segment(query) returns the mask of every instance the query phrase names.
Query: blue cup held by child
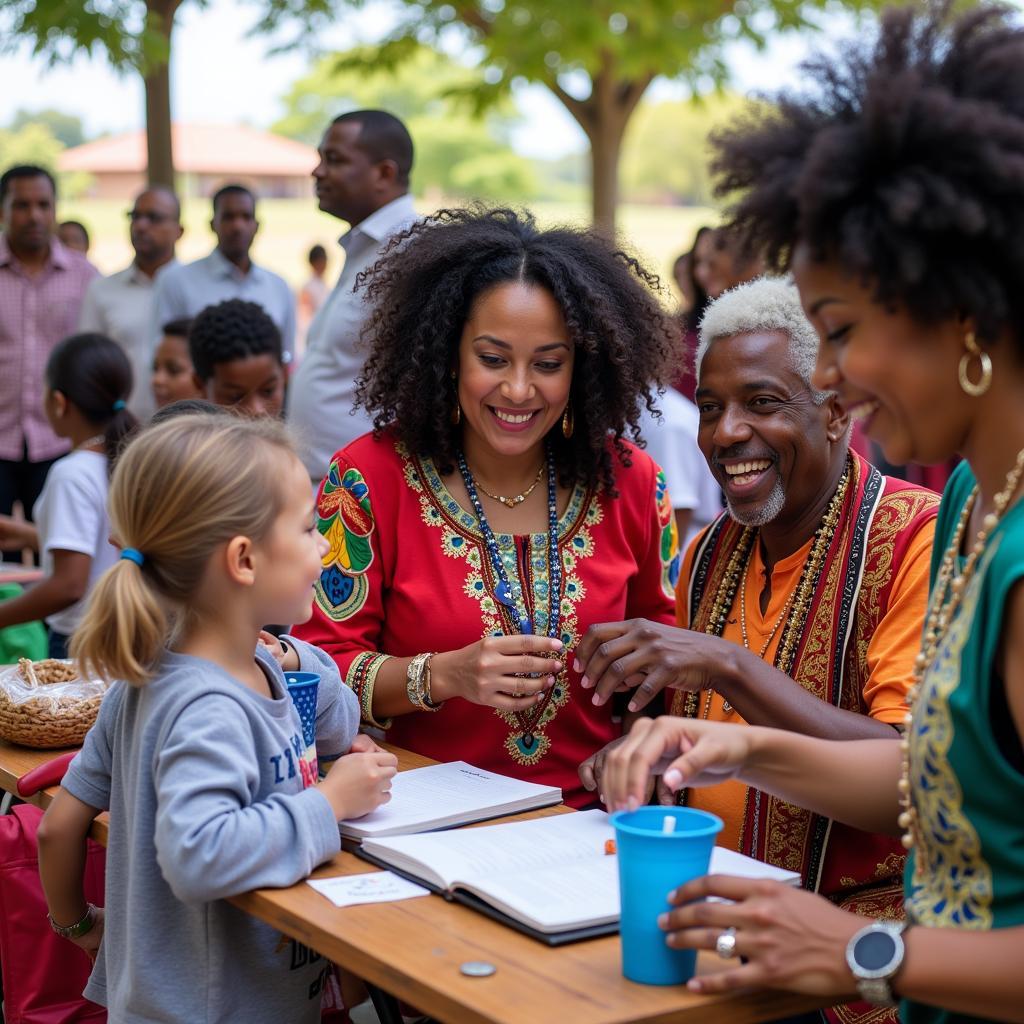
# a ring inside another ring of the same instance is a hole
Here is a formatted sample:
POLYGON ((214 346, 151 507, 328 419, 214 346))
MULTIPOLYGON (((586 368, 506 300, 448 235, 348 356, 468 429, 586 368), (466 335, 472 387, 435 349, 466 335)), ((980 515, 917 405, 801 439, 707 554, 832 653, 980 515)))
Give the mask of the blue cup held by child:
POLYGON ((666 933, 658 927, 658 916, 670 909, 668 894, 686 882, 707 873, 716 836, 723 827, 721 819, 709 813, 690 808, 646 806, 633 811, 620 811, 610 817, 616 832, 621 907, 620 928, 623 975, 631 981, 653 985, 671 985, 686 983, 695 973, 696 951, 667 947, 666 933))
POLYGON ((305 672, 285 672, 285 680, 289 694, 298 712, 302 727, 303 738, 306 748, 315 747, 316 729, 317 696, 320 677, 319 673, 305 672))

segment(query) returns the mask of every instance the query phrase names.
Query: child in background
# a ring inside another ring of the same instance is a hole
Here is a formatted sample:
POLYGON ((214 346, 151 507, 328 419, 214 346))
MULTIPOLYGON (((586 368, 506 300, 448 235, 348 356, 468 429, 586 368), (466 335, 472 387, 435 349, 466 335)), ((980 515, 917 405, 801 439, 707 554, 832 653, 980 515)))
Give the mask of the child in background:
POLYGON ((151 387, 157 409, 179 400, 202 398, 204 393, 195 382, 188 341, 188 334, 192 321, 186 318, 171 321, 163 326, 161 339, 155 350, 152 369, 151 387))
POLYGON ((70 336, 53 348, 45 370, 44 411, 55 434, 71 441, 72 451, 53 465, 33 510, 34 524, 0 516, 0 545, 6 550, 33 548, 41 553, 45 578, 22 594, 0 604, 0 627, 44 619, 49 632, 49 657, 66 658, 68 637, 83 615, 86 597, 102 573, 114 563, 117 553, 108 541, 110 531, 106 507, 110 473, 123 439, 138 423, 125 406, 132 387, 131 366, 121 347, 103 335, 89 333, 70 336))
POLYGON ((320 1017, 321 989, 331 965, 226 901, 253 888, 290 886, 340 850, 338 819, 362 816, 388 800, 397 760, 357 734, 359 706, 327 655, 289 636, 272 652, 258 643, 261 623, 269 620, 303 622, 308 618, 325 545, 316 529, 307 475, 281 423, 228 416, 185 415, 143 431, 125 451, 110 485, 112 531, 126 545, 119 560, 101 580, 71 648, 86 674, 113 681, 97 719, 38 830, 40 871, 54 928, 97 958, 85 995, 108 1008, 110 1020, 313 1024, 320 1017), (300 720, 287 691, 282 669, 318 672, 317 749, 320 759, 338 758, 319 784, 315 763, 306 762, 300 720), (84 902, 81 877, 86 835, 100 809, 110 809, 105 910, 84 902))
POLYGON ((87 255, 90 247, 90 238, 87 230, 83 224, 77 221, 69 220, 60 223, 57 229, 57 235, 62 244, 71 249, 87 255))
POLYGON ((273 321, 259 304, 233 298, 206 308, 195 317, 189 333, 189 344, 195 382, 205 398, 218 405, 231 407, 245 415, 255 417, 280 417, 284 406, 286 371, 283 361, 281 334, 273 321))
POLYGON ((330 290, 326 280, 326 273, 328 260, 326 250, 323 245, 317 244, 310 249, 307 257, 310 270, 310 275, 299 291, 297 297, 297 331, 296 360, 304 354, 309 327, 315 317, 328 298, 330 290))

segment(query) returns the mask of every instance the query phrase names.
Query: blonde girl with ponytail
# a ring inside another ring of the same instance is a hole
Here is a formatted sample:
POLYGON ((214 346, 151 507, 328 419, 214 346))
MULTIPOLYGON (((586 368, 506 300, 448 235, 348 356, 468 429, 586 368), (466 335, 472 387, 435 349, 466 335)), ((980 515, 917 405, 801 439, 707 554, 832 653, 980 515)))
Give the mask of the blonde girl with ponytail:
POLYGON ((118 561, 98 582, 70 648, 85 672, 111 681, 96 723, 39 828, 40 870, 54 928, 97 958, 85 995, 108 1008, 111 1020, 311 1022, 319 1020, 320 990, 331 967, 225 901, 256 887, 291 885, 339 850, 338 820, 363 815, 386 801, 397 762, 358 731, 359 706, 328 657, 288 635, 274 654, 258 641, 263 622, 303 622, 310 615, 313 583, 319 576, 324 543, 315 527, 308 477, 283 426, 273 421, 195 414, 152 427, 132 441, 114 469, 109 502, 112 533, 123 546, 118 561), (307 757, 298 716, 285 687, 284 670, 319 673, 316 750, 321 760, 336 760, 322 782, 307 757), (86 835, 93 819, 102 809, 110 810, 105 909, 85 904, 81 881, 86 835))

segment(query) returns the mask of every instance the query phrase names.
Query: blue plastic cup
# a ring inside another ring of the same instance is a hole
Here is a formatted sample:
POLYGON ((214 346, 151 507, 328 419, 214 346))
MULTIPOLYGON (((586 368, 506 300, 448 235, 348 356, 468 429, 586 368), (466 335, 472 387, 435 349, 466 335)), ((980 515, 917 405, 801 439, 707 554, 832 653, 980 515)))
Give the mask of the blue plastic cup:
POLYGON ((316 732, 317 695, 320 678, 319 673, 303 672, 285 672, 285 679, 288 691, 298 712, 302 728, 303 740, 307 749, 315 746, 316 732))
POLYGON ((666 944, 666 933, 658 927, 658 916, 670 909, 668 894, 691 879, 707 874, 712 850, 723 823, 717 816, 697 809, 674 807, 645 806, 633 811, 620 811, 610 817, 615 829, 619 871, 621 912, 620 929, 623 975, 631 981, 652 985, 673 985, 686 983, 695 973, 696 955, 695 950, 673 949, 666 944), (665 832, 665 818, 674 818, 674 831, 665 832))

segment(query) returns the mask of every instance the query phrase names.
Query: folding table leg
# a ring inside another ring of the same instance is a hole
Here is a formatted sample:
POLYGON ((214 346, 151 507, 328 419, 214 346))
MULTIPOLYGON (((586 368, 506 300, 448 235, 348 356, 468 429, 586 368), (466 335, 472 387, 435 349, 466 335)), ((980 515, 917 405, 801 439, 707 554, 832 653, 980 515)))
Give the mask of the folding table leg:
POLYGON ((371 984, 366 984, 373 1005, 382 1024, 403 1024, 403 1018, 398 1000, 388 993, 371 984))

